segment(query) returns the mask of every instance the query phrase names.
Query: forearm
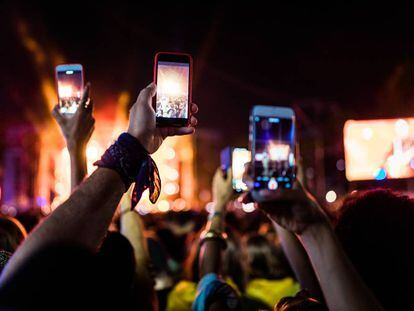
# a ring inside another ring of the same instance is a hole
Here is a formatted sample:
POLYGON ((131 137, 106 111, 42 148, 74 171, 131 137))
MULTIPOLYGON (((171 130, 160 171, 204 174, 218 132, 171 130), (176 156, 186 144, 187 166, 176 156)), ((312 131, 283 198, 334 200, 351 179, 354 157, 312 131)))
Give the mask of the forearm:
POLYGON ((30 260, 31 256, 41 249, 52 244, 57 244, 61 245, 74 244, 95 251, 99 246, 104 236, 111 221, 114 212, 125 189, 125 187, 119 175, 115 171, 104 168, 99 168, 85 182, 81 184, 69 198, 61 205, 43 222, 33 231, 18 249, 2 274, 1 281, 3 281, 10 277, 20 266, 24 260, 30 260))
POLYGON ((144 233, 144 225, 140 216, 135 211, 124 211, 121 215, 120 222, 121 228, 121 232, 129 241, 133 247, 135 260, 135 282, 133 288, 134 293, 133 296, 137 298, 137 305, 144 310, 150 310, 156 301, 156 296, 154 288, 154 281, 149 270, 150 262, 150 258, 144 233))
POLYGON ((333 311, 340 310, 362 310, 366 311, 371 310, 382 310, 381 306, 355 270, 343 250, 332 229, 328 223, 324 223, 311 226, 300 236, 300 238, 308 254, 317 276, 325 298, 325 301, 329 309, 333 311))
POLYGON ((144 225, 140 216, 136 212, 128 211, 123 213, 120 219, 121 229, 121 233, 128 239, 132 246, 134 251, 134 255, 136 263, 136 271, 137 277, 148 283, 152 286, 153 280, 151 276, 150 272, 148 268, 150 263, 150 257, 148 251, 146 239, 144 235, 144 225))
MULTIPOLYGON (((200 251, 200 277, 201 277, 209 273, 213 273, 220 274, 221 272, 222 249, 222 245, 221 241, 212 239, 204 241, 200 251)), ((208 222, 206 226, 206 231, 214 231, 218 233, 224 233, 224 203, 216 203, 215 212, 212 217, 208 222)))
POLYGON ((82 147, 72 148, 69 150, 70 160, 71 182, 71 191, 75 191, 73 190, 81 183, 87 174, 87 166, 86 151, 86 147, 84 146, 82 147))
POLYGON ((300 241, 295 234, 279 226, 276 222, 272 221, 280 241, 285 254, 302 288, 307 289, 310 293, 312 297, 322 301, 323 297, 318 281, 310 261, 307 254, 300 241))

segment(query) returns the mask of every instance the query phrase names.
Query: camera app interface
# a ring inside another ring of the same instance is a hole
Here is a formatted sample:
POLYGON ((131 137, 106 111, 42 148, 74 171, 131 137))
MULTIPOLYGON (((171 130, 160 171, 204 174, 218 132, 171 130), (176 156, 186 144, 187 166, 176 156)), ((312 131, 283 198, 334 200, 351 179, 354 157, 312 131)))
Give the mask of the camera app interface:
POLYGON ((292 119, 279 118, 275 117, 264 117, 254 116, 255 137, 254 175, 255 177, 254 184, 254 188, 259 189, 264 189, 275 190, 279 188, 292 188, 295 171, 294 142, 294 125, 292 119))
POLYGON ((166 62, 158 61, 157 78, 156 111, 156 116, 166 118, 180 118, 184 119, 188 118, 189 84, 189 63, 166 62))
POLYGON ((62 113, 72 114, 76 112, 82 95, 83 85, 82 70, 66 70, 57 72, 58 86, 58 92, 60 108, 62 113))
POLYGON ((234 189, 239 192, 248 190, 246 185, 242 180, 245 169, 245 164, 251 161, 251 155, 250 151, 244 148, 236 148, 233 150, 232 157, 232 169, 233 181, 232 179, 233 189, 234 189))

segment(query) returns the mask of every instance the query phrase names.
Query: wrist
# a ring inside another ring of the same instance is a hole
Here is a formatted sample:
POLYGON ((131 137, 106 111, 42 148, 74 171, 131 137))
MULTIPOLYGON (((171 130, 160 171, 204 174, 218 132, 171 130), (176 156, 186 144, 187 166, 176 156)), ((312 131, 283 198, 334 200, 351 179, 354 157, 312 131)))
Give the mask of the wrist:
POLYGON ((71 142, 67 141, 67 148, 70 156, 76 156, 81 155, 85 153, 86 145, 87 144, 80 144, 76 142, 71 142))
POLYGON ((319 243, 325 239, 325 237, 334 234, 333 230, 329 222, 327 221, 324 221, 320 222, 314 223, 306 227, 304 231, 303 232, 299 234, 299 236, 301 240, 304 244, 319 243))
POLYGON ((127 133, 136 139, 147 152, 150 153, 148 152, 149 148, 148 149, 149 142, 148 144, 149 139, 148 139, 147 135, 142 134, 142 133, 140 134, 132 130, 128 129, 127 133))
POLYGON ((71 146, 70 148, 68 144, 68 149, 69 155, 71 159, 79 159, 81 156, 82 158, 85 157, 86 159, 86 146, 82 146, 78 145, 79 146, 71 146))

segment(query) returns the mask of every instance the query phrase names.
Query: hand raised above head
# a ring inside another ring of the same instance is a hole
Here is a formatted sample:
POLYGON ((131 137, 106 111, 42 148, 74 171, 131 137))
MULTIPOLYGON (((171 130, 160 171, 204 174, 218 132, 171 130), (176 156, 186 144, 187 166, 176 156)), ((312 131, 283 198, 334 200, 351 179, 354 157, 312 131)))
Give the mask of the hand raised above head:
POLYGON ((155 83, 152 83, 141 91, 136 101, 130 110, 129 124, 128 133, 138 139, 145 149, 151 154, 158 150, 165 138, 169 136, 193 134, 198 121, 194 115, 198 112, 198 106, 193 103, 190 105, 191 111, 190 123, 188 127, 156 127, 156 114, 152 103, 152 99, 156 93, 156 87, 155 83))
POLYGON ((85 87, 79 106, 76 112, 73 116, 69 117, 61 114, 59 105, 55 106, 52 112, 52 115, 59 125, 66 142, 69 152, 80 150, 87 144, 94 130, 95 119, 93 117, 93 101, 89 98, 90 88, 89 82, 85 87))
POLYGON ((244 203, 252 202, 256 202, 261 210, 266 213, 269 218, 277 223, 284 228, 297 234, 301 234, 311 225, 327 221, 327 217, 317 201, 309 192, 307 192, 300 182, 296 180, 292 189, 281 189, 274 190, 262 189, 258 190, 253 188, 253 182, 250 174, 251 168, 249 163, 246 168, 243 180, 249 188, 249 193, 245 194, 242 199, 244 203))

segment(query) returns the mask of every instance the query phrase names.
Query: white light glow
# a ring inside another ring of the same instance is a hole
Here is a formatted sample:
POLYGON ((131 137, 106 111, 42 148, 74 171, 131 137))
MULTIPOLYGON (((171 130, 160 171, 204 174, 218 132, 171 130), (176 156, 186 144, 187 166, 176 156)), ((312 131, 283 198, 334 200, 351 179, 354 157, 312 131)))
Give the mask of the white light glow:
POLYGON ((166 200, 161 200, 160 202, 159 200, 158 206, 158 210, 162 212, 166 212, 169 211, 170 207, 170 205, 168 201, 166 200))
POLYGON ((275 161, 280 161, 287 160, 289 156, 290 146, 286 144, 270 144, 269 147, 269 154, 270 160, 275 161))
POLYGON ((332 203, 336 201, 337 197, 337 195, 335 191, 331 190, 327 192, 325 198, 328 203, 332 203))
POLYGON ((242 208, 244 212, 249 213, 253 212, 255 210, 255 206, 254 203, 248 203, 246 204, 242 204, 242 208))

